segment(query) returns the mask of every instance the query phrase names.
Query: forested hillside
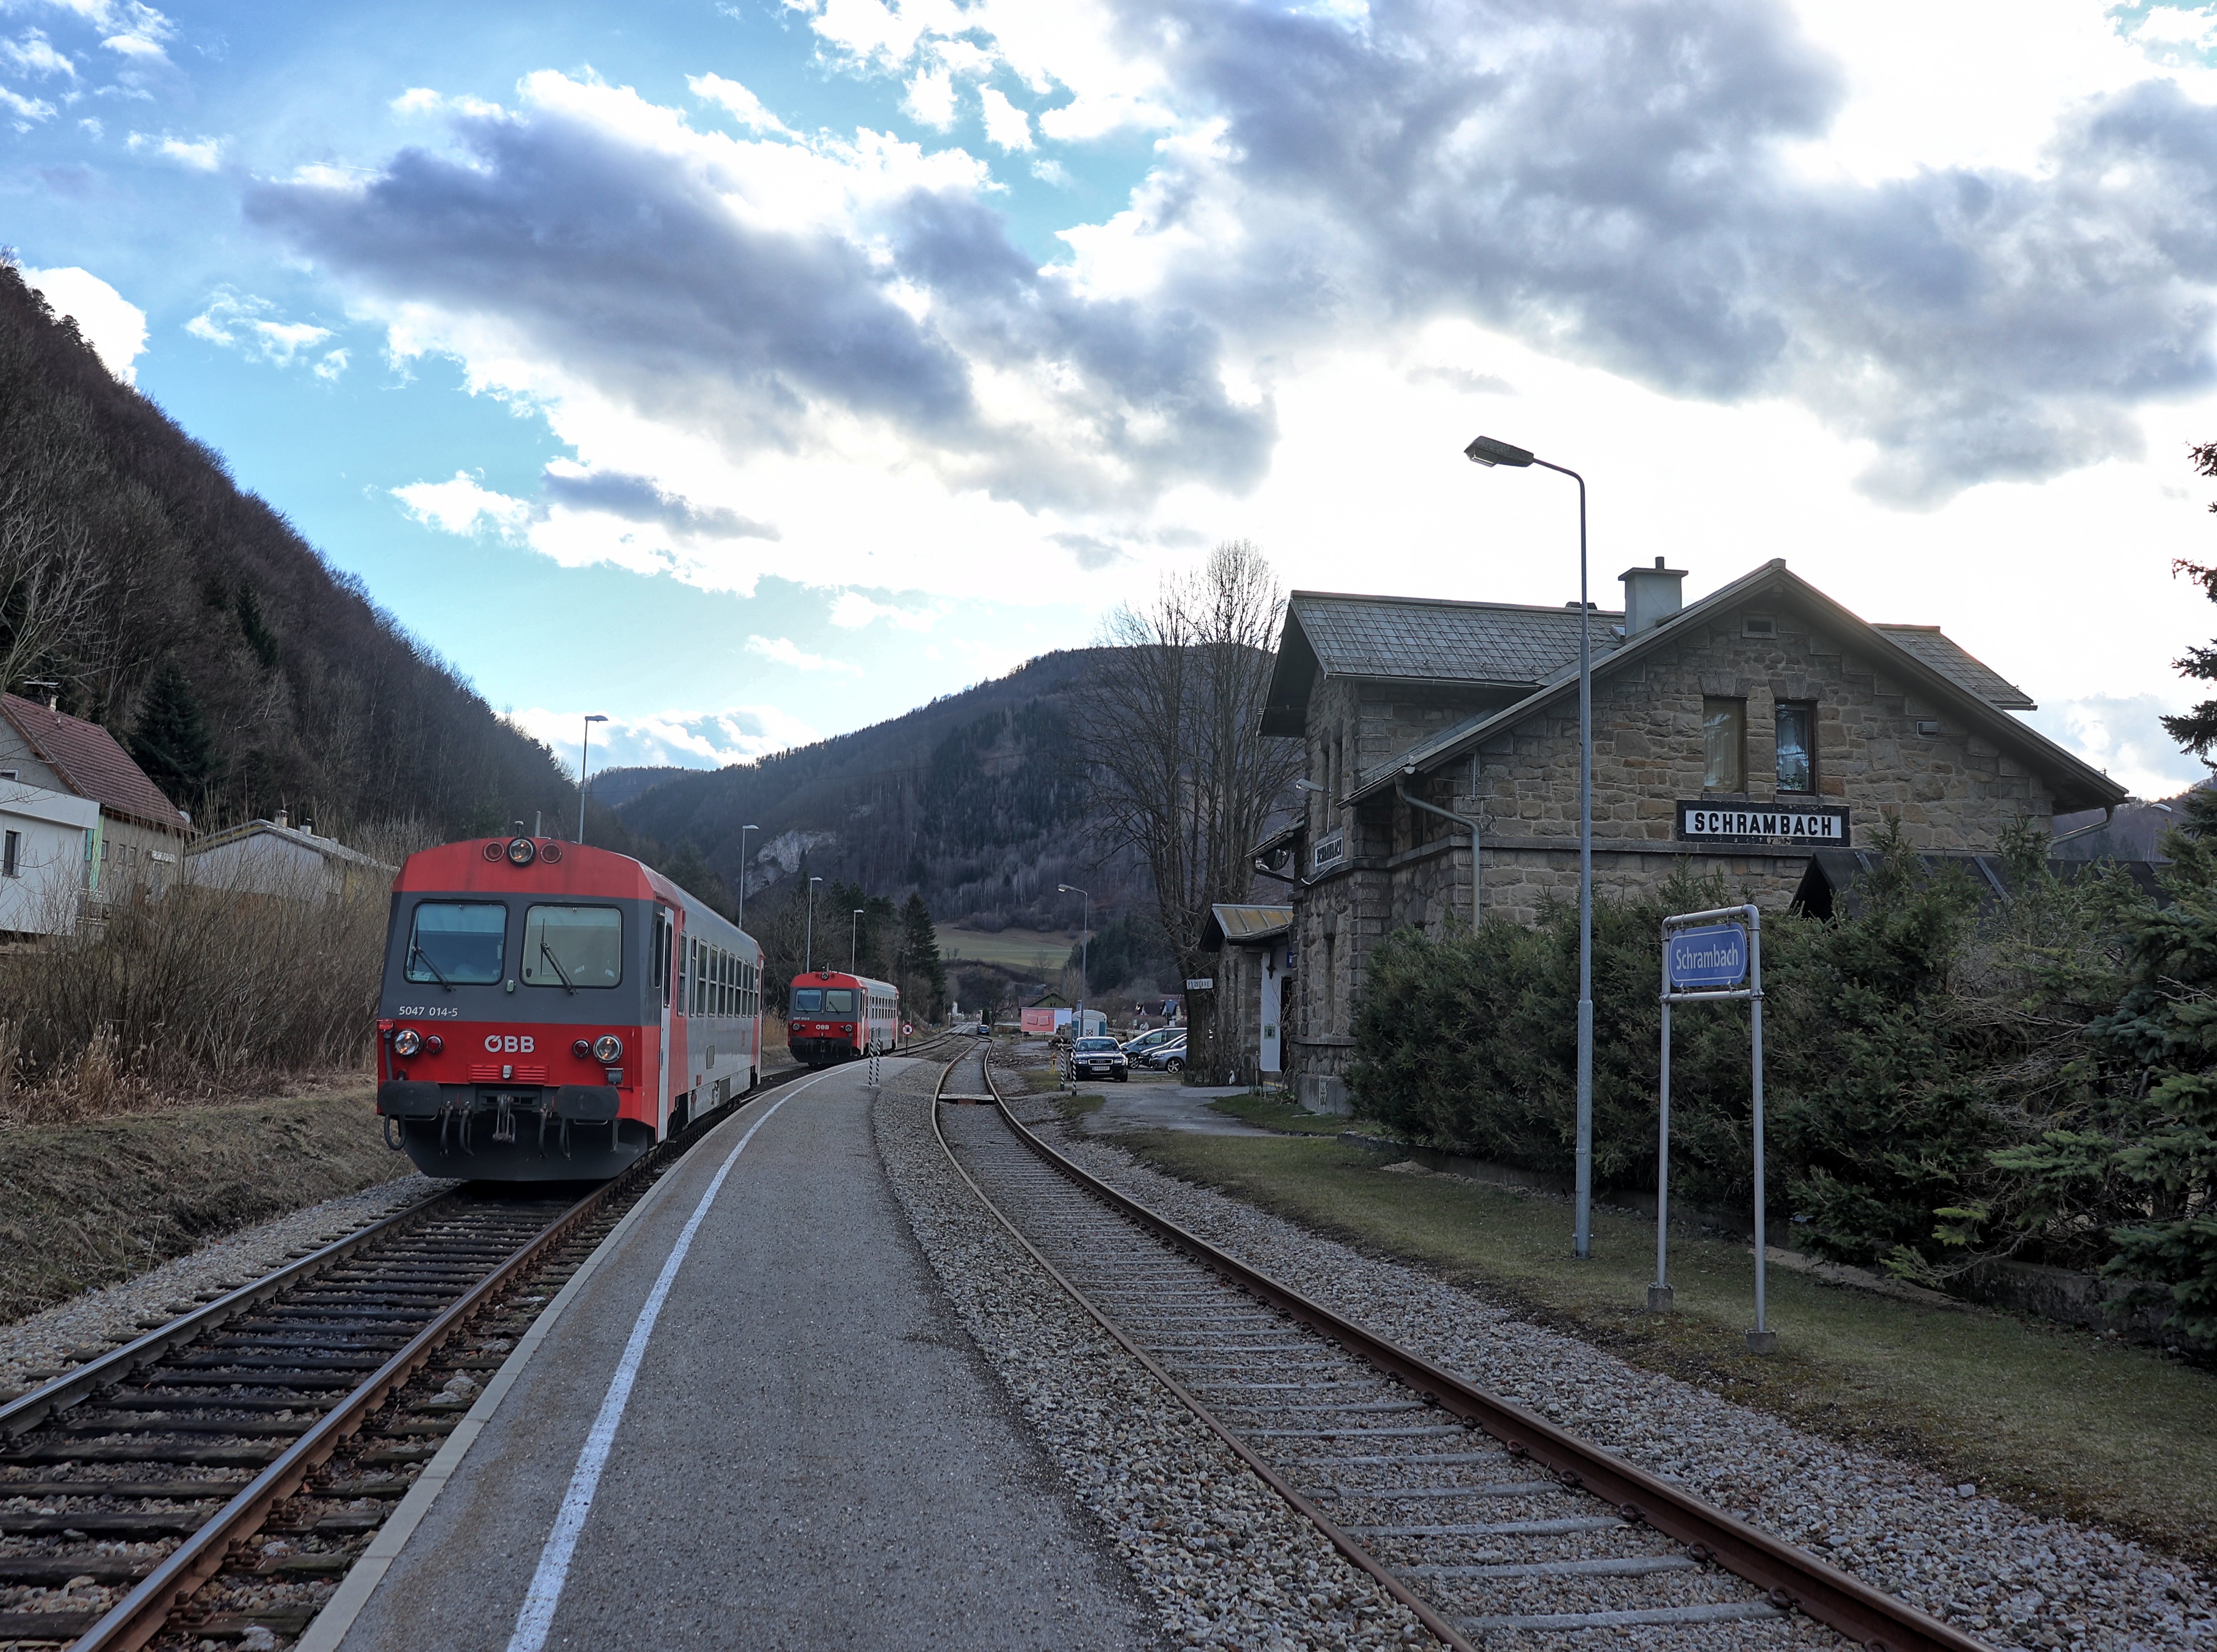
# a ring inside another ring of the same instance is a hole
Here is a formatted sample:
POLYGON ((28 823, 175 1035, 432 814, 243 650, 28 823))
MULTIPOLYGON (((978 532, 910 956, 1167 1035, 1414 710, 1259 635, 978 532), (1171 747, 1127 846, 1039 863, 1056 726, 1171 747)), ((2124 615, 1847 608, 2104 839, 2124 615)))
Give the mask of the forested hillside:
POLYGON ((741 827, 759 826, 745 838, 746 885, 750 902, 798 873, 805 856, 809 873, 843 878, 874 892, 919 889, 936 918, 981 928, 1071 929, 1078 917, 1077 897, 1057 894, 1061 882, 1091 889, 1096 926, 1108 912, 1148 898, 1144 873, 1125 855, 1102 861, 1090 830, 1091 800, 1071 744, 1072 692, 1100 657, 1097 650, 1049 653, 1012 673, 860 730, 716 772, 620 769, 593 780, 596 799, 622 798, 618 817, 633 834, 675 847, 689 843, 726 884, 736 886, 741 870, 741 827))
POLYGON ((501 719, 454 670, 409 638, 351 577, 331 569, 262 499, 236 488, 219 458, 182 432, 145 398, 111 377, 70 321, 57 322, 10 263, 0 262, 0 676, 11 691, 50 681, 64 709, 102 723, 120 737, 165 792, 204 825, 269 813, 281 804, 340 831, 366 821, 411 816, 435 835, 495 829, 541 810, 553 821, 576 807, 576 791, 547 749, 501 719))

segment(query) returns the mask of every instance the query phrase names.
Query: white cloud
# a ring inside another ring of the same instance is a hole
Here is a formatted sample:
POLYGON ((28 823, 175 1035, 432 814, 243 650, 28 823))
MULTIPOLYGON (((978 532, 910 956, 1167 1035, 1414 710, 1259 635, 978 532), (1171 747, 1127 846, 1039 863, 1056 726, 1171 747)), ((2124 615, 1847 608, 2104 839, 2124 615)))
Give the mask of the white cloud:
POLYGON ((929 631, 942 616, 942 609, 936 606, 918 611, 876 601, 850 589, 840 592, 829 613, 830 623, 845 629, 862 629, 881 618, 898 628, 920 632, 929 631))
MULTIPOLYGON (((251 359, 287 367, 307 357, 334 336, 332 330, 315 324, 277 320, 274 305, 258 297, 222 287, 211 298, 205 310, 185 323, 186 332, 207 342, 238 350, 251 359)), ((312 365, 317 377, 335 379, 348 364, 348 351, 337 348, 323 353, 312 365)))
POLYGON ((17 117, 14 124, 19 132, 28 131, 31 124, 52 120, 58 112, 54 105, 43 100, 22 96, 3 86, 0 86, 0 108, 5 108, 17 117))
POLYGON ((787 638, 769 638, 750 634, 745 644, 746 651, 805 672, 824 670, 859 673, 860 668, 846 663, 802 650, 787 638))
POLYGON ((46 269, 24 268, 20 272, 27 285, 40 292, 56 315, 74 317, 81 332, 111 373, 125 384, 135 383, 135 360, 146 348, 147 327, 145 312, 125 299, 110 284, 81 268, 67 267, 46 269))
POLYGON ((956 96, 952 75, 943 69, 920 71, 906 85, 901 108, 915 120, 942 133, 953 126, 957 113, 956 96))
POLYGON ((2160 725, 2159 717, 2187 710, 2187 697, 2143 693, 2127 696, 2096 694, 2046 703, 2038 712, 2019 714, 2022 720, 2109 774, 2136 796, 2155 799, 2171 796, 2208 777, 2209 768, 2182 749, 2160 725))
POLYGON ((421 482, 388 490, 418 522, 454 535, 469 536, 487 527, 505 538, 520 534, 530 521, 533 509, 528 502, 488 490, 468 472, 458 471, 451 480, 440 483, 421 482))
POLYGON ((188 140, 169 135, 154 136, 133 131, 128 138, 128 146, 133 152, 151 152, 196 170, 214 172, 220 166, 223 149, 228 139, 222 137, 207 137, 188 140))
POLYGON ((688 77, 687 85, 695 96, 720 106, 737 120, 753 131, 790 135, 791 128, 766 109, 754 92, 739 83, 713 74, 688 77))
POLYGON ((1033 176, 1056 188, 1068 189, 1075 187, 1075 181, 1060 162, 1052 159, 1042 159, 1033 162, 1030 170, 1033 176))
POLYGON ((1028 151, 1034 147, 1028 115, 995 88, 986 87, 979 89, 988 140, 1004 151, 1028 151))
POLYGON ((166 51, 157 41, 143 34, 126 34, 112 36, 101 41, 103 47, 127 58, 142 60, 167 60, 166 51))
POLYGON ((46 77, 58 75, 73 82, 78 77, 78 71, 72 59, 54 47, 42 30, 32 28, 15 40, 0 39, 0 59, 20 72, 46 77))
MULTIPOLYGON (((595 725, 590 748, 592 772, 596 774, 613 767, 672 766, 695 768, 721 767, 812 743, 823 737, 815 726, 772 705, 740 705, 712 711, 672 710, 631 717, 614 716, 606 724, 595 725)), ((509 713, 509 720, 546 744, 574 775, 581 750, 581 712, 534 707, 509 713)))

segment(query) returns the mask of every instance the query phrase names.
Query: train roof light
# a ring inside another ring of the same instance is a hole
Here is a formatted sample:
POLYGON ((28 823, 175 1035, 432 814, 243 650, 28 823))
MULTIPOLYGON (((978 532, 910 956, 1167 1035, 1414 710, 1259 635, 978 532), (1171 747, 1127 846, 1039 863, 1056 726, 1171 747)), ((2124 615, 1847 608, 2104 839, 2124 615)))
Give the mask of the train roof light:
POLYGON ((519 868, 529 866, 537 857, 537 848, 533 841, 528 837, 520 836, 511 840, 507 845, 506 856, 510 864, 519 868))

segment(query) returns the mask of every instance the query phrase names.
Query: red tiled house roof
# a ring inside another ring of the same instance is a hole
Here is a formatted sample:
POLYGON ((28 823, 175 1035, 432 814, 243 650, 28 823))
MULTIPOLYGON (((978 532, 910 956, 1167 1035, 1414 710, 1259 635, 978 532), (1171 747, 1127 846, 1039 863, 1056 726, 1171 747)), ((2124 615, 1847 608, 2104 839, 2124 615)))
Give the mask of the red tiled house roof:
POLYGON ((56 771, 73 793, 96 802, 109 813, 169 829, 189 832, 189 821, 160 791, 108 730, 96 724, 60 712, 38 701, 11 694, 0 694, 0 712, 40 761, 56 771))

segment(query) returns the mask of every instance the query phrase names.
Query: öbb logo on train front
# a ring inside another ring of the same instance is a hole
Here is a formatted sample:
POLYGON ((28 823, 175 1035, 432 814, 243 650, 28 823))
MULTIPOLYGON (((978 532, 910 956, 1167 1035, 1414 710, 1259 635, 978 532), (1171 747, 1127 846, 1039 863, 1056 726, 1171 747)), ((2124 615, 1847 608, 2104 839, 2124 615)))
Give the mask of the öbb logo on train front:
POLYGON ((505 1035, 494 1034, 485 1037, 485 1048, 488 1053, 534 1053, 534 1042, 532 1036, 505 1035))

